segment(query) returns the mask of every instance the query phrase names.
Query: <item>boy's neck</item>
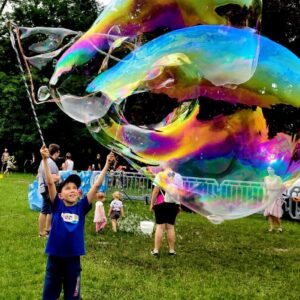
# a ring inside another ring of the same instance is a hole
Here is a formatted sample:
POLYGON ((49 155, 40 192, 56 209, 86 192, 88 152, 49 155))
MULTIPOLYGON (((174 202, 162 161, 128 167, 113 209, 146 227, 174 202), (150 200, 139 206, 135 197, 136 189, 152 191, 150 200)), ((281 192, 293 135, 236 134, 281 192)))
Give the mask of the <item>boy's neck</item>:
POLYGON ((73 206, 77 204, 77 200, 76 202, 70 202, 66 200, 63 199, 63 201, 66 207, 67 206, 73 206))

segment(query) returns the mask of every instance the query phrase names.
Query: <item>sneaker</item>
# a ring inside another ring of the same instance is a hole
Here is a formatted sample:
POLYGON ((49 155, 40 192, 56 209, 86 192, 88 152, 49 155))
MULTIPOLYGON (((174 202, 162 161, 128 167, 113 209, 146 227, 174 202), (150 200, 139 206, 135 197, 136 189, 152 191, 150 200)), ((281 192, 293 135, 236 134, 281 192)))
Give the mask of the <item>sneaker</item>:
POLYGON ((158 252, 153 249, 152 251, 151 249, 151 255, 155 257, 158 257, 159 256, 159 252, 158 252))
POLYGON ((267 230, 269 231, 267 232, 273 232, 273 228, 271 228, 267 230))
POLYGON ((278 228, 277 231, 278 233, 282 233, 283 229, 282 228, 278 228))
POLYGON ((176 256, 176 252, 174 251, 170 252, 167 254, 170 256, 176 256))

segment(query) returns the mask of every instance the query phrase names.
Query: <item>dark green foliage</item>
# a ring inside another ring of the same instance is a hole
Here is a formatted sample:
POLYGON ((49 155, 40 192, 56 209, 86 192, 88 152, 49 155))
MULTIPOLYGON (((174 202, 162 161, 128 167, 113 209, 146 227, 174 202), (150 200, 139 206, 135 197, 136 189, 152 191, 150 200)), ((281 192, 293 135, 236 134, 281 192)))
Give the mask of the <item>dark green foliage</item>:
MULTIPOLYGON (((29 101, 17 62, 16 56, 11 46, 9 38, 8 29, 4 26, 0 28, 0 73, 0 150, 2 154, 4 146, 8 148, 10 152, 16 155, 18 162, 19 168, 22 169, 23 161, 31 157, 32 152, 38 153, 41 143, 29 101)), ((8 20, 12 20, 20 26, 29 27, 41 26, 52 27, 61 27, 75 30, 86 31, 92 24, 97 17, 98 13, 97 5, 95 0, 76 1, 74 0, 44 0, 38 1, 31 0, 27 1, 15 1, 13 4, 13 11, 1 17, 1 21, 8 20)), ((67 116, 53 103, 49 103, 35 106, 44 137, 47 144, 55 142, 62 146, 62 155, 68 151, 72 152, 76 165, 77 169, 84 169, 89 164, 101 147, 92 138, 84 125, 76 122, 67 116)), ((50 73, 49 74, 33 71, 35 89, 42 85, 47 84, 50 73)))
MULTIPOLYGON (((31 156, 31 152, 38 152, 41 143, 22 79, 18 68, 16 56, 11 46, 7 28, 3 25, 0 29, 0 154, 4 147, 8 147, 10 152, 15 154, 20 168, 22 169, 23 161, 31 156)), ((12 20, 20 26, 33 27, 37 26, 62 27, 74 30, 86 31, 96 19, 99 12, 95 0, 15 0, 9 2, 12 6, 12 12, 0 16, 0 24, 4 25, 4 20, 12 20)), ((62 145, 62 155, 68 151, 72 152, 78 169, 86 168, 99 150, 106 152, 91 136, 84 125, 74 121, 63 113, 55 104, 38 105, 36 108, 46 143, 56 142, 62 145)), ((263 2, 263 8, 261 30, 262 34, 283 45, 299 56, 300 52, 299 45, 300 33, 300 11, 299 0, 270 0, 263 2)), ((299 127, 298 109, 284 111, 284 117, 282 117, 282 107, 265 112, 270 126, 270 135, 275 135, 278 130, 290 134, 296 134, 299 127)), ((49 74, 34 73, 35 84, 36 88, 48 82, 49 74)), ((157 34, 163 34, 165 29, 160 32, 145 34, 146 39, 157 34)), ((6 1, 1 1, 2 6, 6 1)))

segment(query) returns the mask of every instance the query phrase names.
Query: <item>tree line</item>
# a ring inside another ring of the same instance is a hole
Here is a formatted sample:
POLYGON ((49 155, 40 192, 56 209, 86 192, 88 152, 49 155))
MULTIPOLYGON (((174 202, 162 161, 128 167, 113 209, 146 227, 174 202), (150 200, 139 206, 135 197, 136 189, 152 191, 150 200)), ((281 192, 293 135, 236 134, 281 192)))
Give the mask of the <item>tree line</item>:
MULTIPOLYGON (((43 26, 48 27, 61 27, 84 32, 91 26, 101 11, 96 0, 29 0, 25 1, 17 0, 12 2, 3 0, 0 4, 1 11, 0 44, 0 147, 1 153, 5 147, 16 156, 20 167, 25 160, 30 158, 32 152, 38 154, 41 142, 17 62, 16 56, 11 46, 8 29, 4 24, 6 20, 12 20, 20 26, 27 27, 43 26), (4 6, 10 3, 10 11, 3 12, 4 6)), ((62 148, 62 153, 71 152, 80 169, 84 169, 99 151, 104 153, 108 151, 93 139, 84 125, 75 121, 66 115, 53 103, 46 103, 35 107, 46 143, 59 143, 62 148)), ((263 10, 261 30, 262 34, 283 45, 299 56, 300 52, 299 46, 300 28, 300 7, 299 0, 271 0, 263 2, 263 10)), ((281 130, 293 134, 300 132, 300 126, 299 109, 287 109, 280 107, 269 111, 265 114, 270 120, 275 119, 280 122, 269 123, 271 135, 281 130)), ((33 73, 34 79, 38 86, 47 84, 50 74, 41 75, 33 73)))

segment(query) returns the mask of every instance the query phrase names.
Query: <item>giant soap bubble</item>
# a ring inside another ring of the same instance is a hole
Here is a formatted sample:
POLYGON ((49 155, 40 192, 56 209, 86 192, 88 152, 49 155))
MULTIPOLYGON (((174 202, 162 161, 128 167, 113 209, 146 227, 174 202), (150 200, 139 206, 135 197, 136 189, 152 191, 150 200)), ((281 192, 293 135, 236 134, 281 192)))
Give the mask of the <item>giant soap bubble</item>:
POLYGON ((208 217, 210 221, 218 223, 223 220, 243 217, 261 210, 268 204, 263 201, 261 186, 268 165, 272 165, 275 170, 285 181, 292 180, 300 175, 300 162, 296 152, 297 138, 292 134, 300 130, 270 132, 270 113, 274 108, 297 109, 300 105, 300 61, 298 57, 282 46, 258 34, 261 12, 261 2, 253 0, 153 1, 111 1, 88 31, 64 53, 57 63, 50 81, 51 96, 59 98, 58 106, 68 115, 78 121, 85 123, 95 139, 110 149, 126 157, 135 168, 152 177, 167 166, 185 178, 184 188, 170 189, 168 182, 162 183, 162 187, 172 193, 180 195, 183 203, 192 209, 208 217), (229 193, 228 189, 235 185, 242 188, 240 193, 238 188, 229 193))

